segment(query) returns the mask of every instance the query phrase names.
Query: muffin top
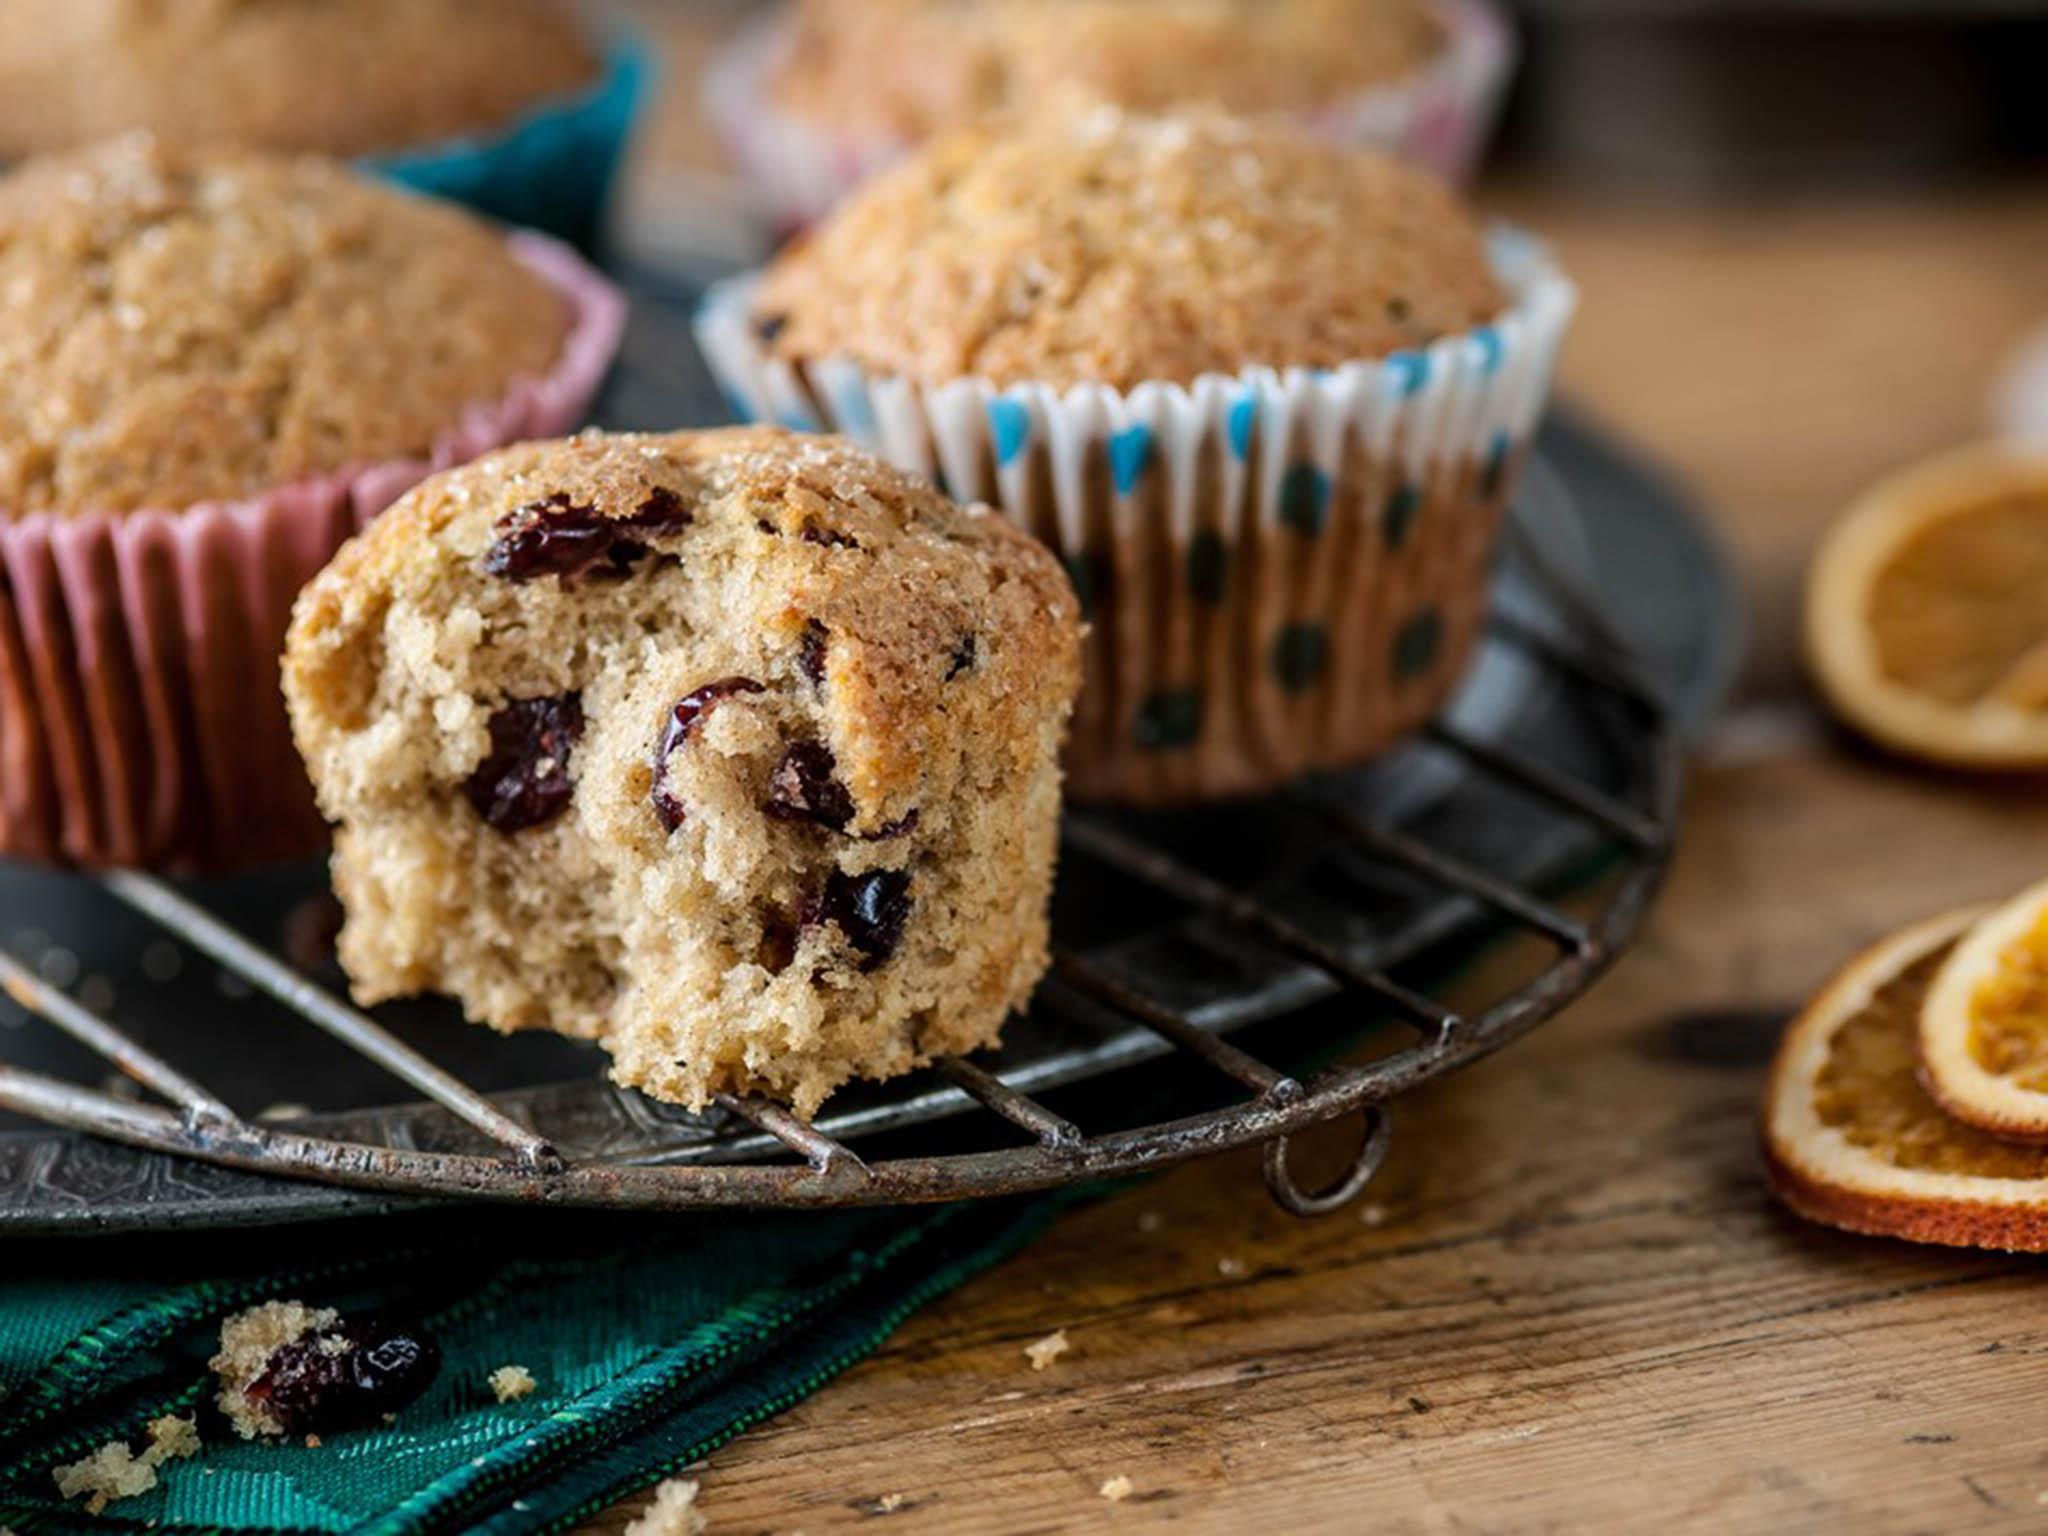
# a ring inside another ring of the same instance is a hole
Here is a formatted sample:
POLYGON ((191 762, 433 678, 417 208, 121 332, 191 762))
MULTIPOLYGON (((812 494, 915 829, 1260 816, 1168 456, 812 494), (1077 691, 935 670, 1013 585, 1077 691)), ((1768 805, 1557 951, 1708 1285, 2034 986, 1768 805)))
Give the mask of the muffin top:
POLYGON ((1099 382, 1119 388, 1255 367, 1331 367, 1418 346, 1488 321, 1504 306, 1475 223, 1450 191, 1426 174, 1378 153, 1332 146, 1284 124, 1202 112, 1150 118, 1101 107, 1081 115, 984 124, 942 138, 863 188, 769 269, 753 301, 757 334, 784 358, 850 357, 872 371, 933 381, 977 374, 998 384, 1099 382))
POLYGON ((543 375, 555 364, 571 321, 565 302, 485 225, 453 208, 410 196, 326 162, 228 151, 172 151, 138 135, 72 155, 33 161, 0 178, 0 514, 120 512, 241 496, 362 463, 424 454, 469 405, 501 397, 516 377, 543 375))
POLYGON ((1201 101, 1242 112, 1315 110, 1360 90, 1414 73, 1442 48, 1442 30, 1430 0, 799 0, 786 53, 770 89, 783 109, 801 118, 857 135, 913 140, 973 121, 986 113, 1066 96, 1148 111, 1201 101))
POLYGON ((68 148, 133 128, 182 142, 221 141, 263 148, 352 155, 428 144, 496 130, 540 103, 575 93, 596 78, 600 64, 562 0, 8 0, 0 41, 0 158, 68 148))

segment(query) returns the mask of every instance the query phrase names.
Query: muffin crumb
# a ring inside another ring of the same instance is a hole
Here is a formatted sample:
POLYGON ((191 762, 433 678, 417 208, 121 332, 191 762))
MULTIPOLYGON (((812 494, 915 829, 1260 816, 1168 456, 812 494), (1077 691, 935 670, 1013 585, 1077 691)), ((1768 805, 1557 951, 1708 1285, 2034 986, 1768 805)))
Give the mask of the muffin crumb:
POLYGON ((653 1500, 645 1510, 627 1526, 624 1536, 701 1536, 707 1529, 706 1518, 695 1504, 699 1489, 698 1481, 677 1478, 664 1481, 656 1488, 653 1500))
POLYGON ((1131 1497, 1134 1491, 1133 1481, 1126 1475, 1119 1474, 1105 1481, 1099 1491, 1102 1498, 1113 1503, 1120 1503, 1131 1497))
POLYGON ((1070 1345, 1065 1328, 1060 1329, 1025 1347, 1023 1352, 1030 1361, 1033 1371, 1042 1371, 1048 1368, 1061 1356, 1069 1351, 1070 1345))
POLYGON ((325 1334, 340 1323, 340 1312, 331 1308, 311 1308, 298 1301, 270 1301, 224 1319, 221 1330, 220 1349, 208 1364, 222 1385, 215 1401, 242 1439, 284 1435, 285 1427, 263 1401, 248 1396, 248 1390, 267 1370, 275 1353, 309 1334, 325 1334))
POLYGON ((524 1365, 504 1365, 490 1374, 489 1383, 498 1401, 504 1403, 524 1398, 536 1390, 537 1381, 524 1365))
MULTIPOLYGON (((172 1459, 190 1458, 202 1445, 193 1418, 166 1416, 150 1421, 143 1450, 136 1454, 125 1441, 110 1442, 83 1460, 54 1469, 53 1478, 61 1497, 67 1500, 84 1495, 86 1512, 97 1516, 112 1502, 143 1494, 158 1486, 157 1468, 172 1459)), ((11 1536, 2 1529, 0 1536, 11 1536)))

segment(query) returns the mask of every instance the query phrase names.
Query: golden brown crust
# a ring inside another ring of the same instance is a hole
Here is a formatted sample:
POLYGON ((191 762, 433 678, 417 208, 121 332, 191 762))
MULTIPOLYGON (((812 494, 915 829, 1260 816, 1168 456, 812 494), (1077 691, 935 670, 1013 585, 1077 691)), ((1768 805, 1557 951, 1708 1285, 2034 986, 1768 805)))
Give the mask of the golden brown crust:
POLYGON ((497 130, 541 104, 573 94, 595 78, 598 62, 569 8, 556 0, 148 0, 10 0, 0 38, 0 156, 11 158, 70 147, 136 128, 185 143, 219 142, 269 149, 351 155, 430 144, 497 130))
POLYGON ((1438 181, 1385 155, 1326 144, 1284 124, 1248 122, 1203 112, 1149 118, 1101 108, 1083 115, 993 123, 940 139, 860 191, 768 271, 754 305, 773 351, 792 360, 847 355, 873 371, 933 381, 978 374, 1003 384, 1100 382, 1119 388, 1253 367, 1331 367, 1425 344, 1491 320, 1504 305, 1474 221, 1438 181))
POLYGON ((788 52, 770 88, 777 106, 796 117, 856 137, 917 140, 995 112, 1065 97, 1147 111, 1206 101, 1239 112, 1315 111, 1366 89, 1413 75, 1427 65, 1443 46, 1443 27, 1425 0, 974 0, 801 0, 791 21, 788 52))
POLYGON ((326 162, 223 151, 178 152, 134 136, 71 155, 30 162, 0 179, 0 514, 127 512, 248 495, 349 466, 422 454, 474 404, 501 398, 517 377, 543 375, 558 358, 570 316, 546 281, 515 260, 495 232, 456 209, 399 193, 326 162))
POLYGON ((1761 1151, 1773 1191, 1795 1212, 1806 1219, 1866 1235, 1892 1237, 1921 1243, 2016 1252, 2048 1252, 2048 1207, 1981 1206, 1958 1202, 1873 1194, 1826 1183, 1811 1177, 1768 1136, 1761 1151))
POLYGON ((430 989, 455 994, 478 1022, 601 1038, 622 1082, 698 1106, 720 1088, 773 1093, 808 1113, 848 1076, 889 1076, 946 1053, 987 1045, 1044 972, 1062 735, 1078 680, 1079 626, 1073 592, 1047 551, 993 513, 961 511, 929 487, 836 439, 749 429, 662 435, 598 435, 512 448, 427 482, 358 538, 300 598, 283 669, 298 742, 337 837, 334 878, 348 915, 340 955, 365 1001, 430 989), (489 818, 469 793, 512 706, 573 700, 578 724, 547 760, 563 774, 561 796, 542 818, 513 827, 489 818), (503 538, 537 505, 576 520, 642 519, 624 563, 571 577, 505 575, 503 538), (669 733, 681 703, 713 699, 681 739, 669 733), (800 759, 813 775, 788 795, 800 759))

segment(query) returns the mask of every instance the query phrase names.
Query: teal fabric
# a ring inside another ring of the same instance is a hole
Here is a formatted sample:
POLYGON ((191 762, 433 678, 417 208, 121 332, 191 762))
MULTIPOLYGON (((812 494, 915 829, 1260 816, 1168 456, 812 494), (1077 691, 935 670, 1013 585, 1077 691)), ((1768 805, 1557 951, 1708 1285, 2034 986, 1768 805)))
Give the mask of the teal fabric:
POLYGON ((454 143, 365 159, 364 166, 420 191, 466 204, 507 223, 551 233, 591 251, 602 234, 605 210, 653 69, 643 48, 624 36, 608 47, 605 72, 598 84, 584 94, 533 113, 498 137, 454 143))
POLYGON ((318 1229, 32 1246, 10 1253, 0 1283, 0 1523, 20 1533, 143 1530, 194 1532, 528 1533, 557 1530, 684 1466, 811 1392, 866 1354, 916 1308, 1022 1245, 1076 1195, 917 1210, 721 1216, 621 1222, 521 1209, 420 1215, 318 1229), (240 1442, 212 1410, 207 1361, 226 1313, 277 1296, 418 1320, 446 1352, 434 1386, 387 1428, 332 1436, 320 1446, 240 1442), (152 1416, 197 1410, 205 1445, 198 1458, 166 1464, 157 1490, 91 1515, 57 1497, 52 1470, 117 1437, 137 1442, 152 1416), (539 1389, 516 1403, 498 1404, 487 1377, 507 1363, 528 1367, 539 1389))

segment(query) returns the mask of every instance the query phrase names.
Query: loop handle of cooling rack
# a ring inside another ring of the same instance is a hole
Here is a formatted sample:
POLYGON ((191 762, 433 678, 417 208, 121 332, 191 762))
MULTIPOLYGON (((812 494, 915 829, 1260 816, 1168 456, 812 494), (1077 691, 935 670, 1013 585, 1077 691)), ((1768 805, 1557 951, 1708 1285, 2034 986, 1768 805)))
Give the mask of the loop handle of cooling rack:
POLYGON ((1263 1175, 1269 1194, 1286 1212, 1303 1218, 1327 1215, 1351 1203, 1364 1191, 1383 1165, 1391 1144, 1391 1113, 1385 1104, 1368 1104, 1362 1108, 1363 1134, 1350 1166, 1333 1182, 1315 1193, 1302 1190, 1289 1167, 1290 1136, 1277 1136, 1265 1144, 1263 1175))

